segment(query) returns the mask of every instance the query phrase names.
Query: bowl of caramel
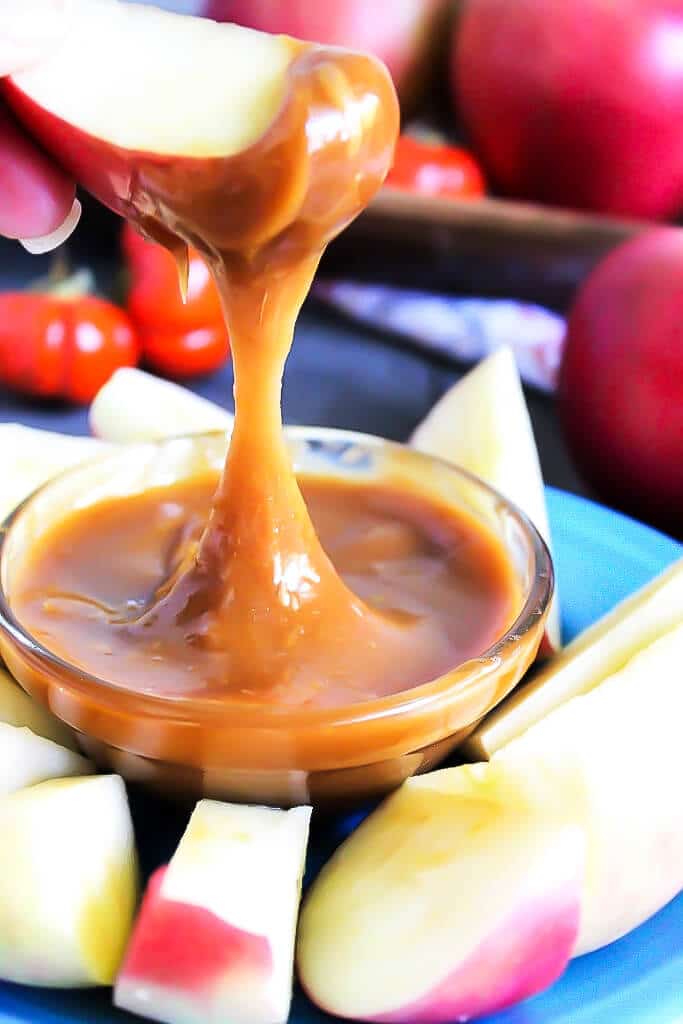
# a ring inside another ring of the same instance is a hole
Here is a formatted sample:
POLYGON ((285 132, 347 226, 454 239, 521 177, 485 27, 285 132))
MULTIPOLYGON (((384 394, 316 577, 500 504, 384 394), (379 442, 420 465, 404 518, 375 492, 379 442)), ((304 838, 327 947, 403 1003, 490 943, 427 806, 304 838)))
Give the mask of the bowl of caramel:
POLYGON ((378 438, 329 429, 293 428, 286 433, 286 454, 296 470, 295 490, 280 509, 260 473, 232 473, 231 486, 243 488, 239 503, 226 494, 226 435, 210 434, 128 446, 63 474, 37 491, 10 516, 0 535, 0 653, 21 685, 76 731, 83 749, 104 767, 164 791, 276 804, 352 804, 384 794, 409 776, 430 769, 447 755, 519 681, 537 654, 553 589, 552 559, 536 530, 521 512, 477 478, 451 465, 378 438))

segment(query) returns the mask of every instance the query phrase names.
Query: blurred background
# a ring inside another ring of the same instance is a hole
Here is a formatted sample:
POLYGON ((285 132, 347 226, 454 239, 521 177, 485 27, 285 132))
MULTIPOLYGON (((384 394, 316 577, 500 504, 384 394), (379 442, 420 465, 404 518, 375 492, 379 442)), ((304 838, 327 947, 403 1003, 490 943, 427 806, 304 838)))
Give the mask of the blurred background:
MULTIPOLYGON (((441 394, 475 361, 504 344, 513 347, 525 385, 547 482, 600 500, 676 535, 683 536, 683 236, 676 224, 683 208, 683 0, 324 0, 167 0, 159 6, 332 44, 370 50, 386 61, 400 95, 403 123, 394 168, 374 204, 330 247, 300 322, 283 392, 286 421, 353 428, 404 440, 441 394)), ((21 289, 52 290, 81 269, 77 287, 106 296, 124 311, 142 364, 228 406, 232 400, 229 340, 220 326, 213 286, 196 256, 187 307, 180 306, 173 263, 164 251, 140 240, 115 217, 83 196, 84 214, 77 232, 57 257, 31 257, 12 242, 0 242, 0 288, 6 293, 21 289)), ((76 433, 86 430, 88 390, 113 368, 103 355, 83 381, 55 384, 41 378, 42 338, 16 338, 14 323, 0 307, 0 418, 76 433), (19 374, 9 353, 19 347, 28 354, 19 374)))

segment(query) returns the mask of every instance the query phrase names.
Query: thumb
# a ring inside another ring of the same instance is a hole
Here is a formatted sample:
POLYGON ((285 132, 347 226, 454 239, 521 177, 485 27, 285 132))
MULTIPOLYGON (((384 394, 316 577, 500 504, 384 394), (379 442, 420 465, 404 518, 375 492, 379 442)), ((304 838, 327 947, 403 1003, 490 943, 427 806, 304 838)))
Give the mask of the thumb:
POLYGON ((21 71, 47 56, 54 47, 58 45, 68 28, 73 10, 72 0, 0 0, 0 77, 21 71))

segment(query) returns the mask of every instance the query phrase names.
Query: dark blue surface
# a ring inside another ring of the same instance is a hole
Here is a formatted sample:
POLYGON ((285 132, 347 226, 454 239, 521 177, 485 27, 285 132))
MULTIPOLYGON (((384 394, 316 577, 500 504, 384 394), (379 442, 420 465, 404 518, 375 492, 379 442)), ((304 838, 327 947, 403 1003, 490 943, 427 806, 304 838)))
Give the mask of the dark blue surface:
MULTIPOLYGON (((678 1024, 683 1018, 683 895, 648 922, 614 945, 573 962, 558 983, 546 993, 488 1020, 489 1024, 678 1024)), ((548 489, 549 509, 554 539, 556 568, 563 603, 565 639, 570 638, 683 554, 683 546, 646 527, 576 496, 548 489)), ((112 1009, 108 991, 73 993, 0 985, 0 1024, 130 1024, 139 1019, 112 1009)), ((168 858, 183 827, 188 810, 132 794, 145 870, 168 858)), ((311 868, 313 872, 355 822, 348 818, 315 826, 311 846, 311 868)), ((314 1009, 300 992, 296 995, 290 1024, 322 1024, 330 1019, 314 1009)))

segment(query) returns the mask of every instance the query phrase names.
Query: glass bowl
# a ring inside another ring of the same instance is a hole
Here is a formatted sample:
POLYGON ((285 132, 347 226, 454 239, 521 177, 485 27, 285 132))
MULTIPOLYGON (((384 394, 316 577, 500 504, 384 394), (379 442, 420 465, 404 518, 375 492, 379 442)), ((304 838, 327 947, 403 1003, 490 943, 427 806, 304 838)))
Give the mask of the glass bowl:
POLYGON ((285 806, 299 803, 352 805, 384 794, 410 776, 433 768, 472 731, 482 717, 517 684, 537 654, 553 589, 551 556, 535 528, 518 509, 474 476, 447 463, 378 438, 329 429, 292 428, 287 435, 297 473, 375 483, 388 480, 461 509, 493 532, 504 546, 519 583, 519 604, 513 623, 494 645, 434 680, 398 694, 338 708, 291 708, 169 699, 126 692, 57 657, 31 636, 12 612, 12 581, 19 578, 36 543, 66 512, 221 469, 228 439, 224 434, 197 435, 126 447, 70 470, 43 486, 14 511, 0 531, 0 653, 19 683, 75 731, 84 750, 103 768, 171 793, 195 798, 202 795, 285 806))

